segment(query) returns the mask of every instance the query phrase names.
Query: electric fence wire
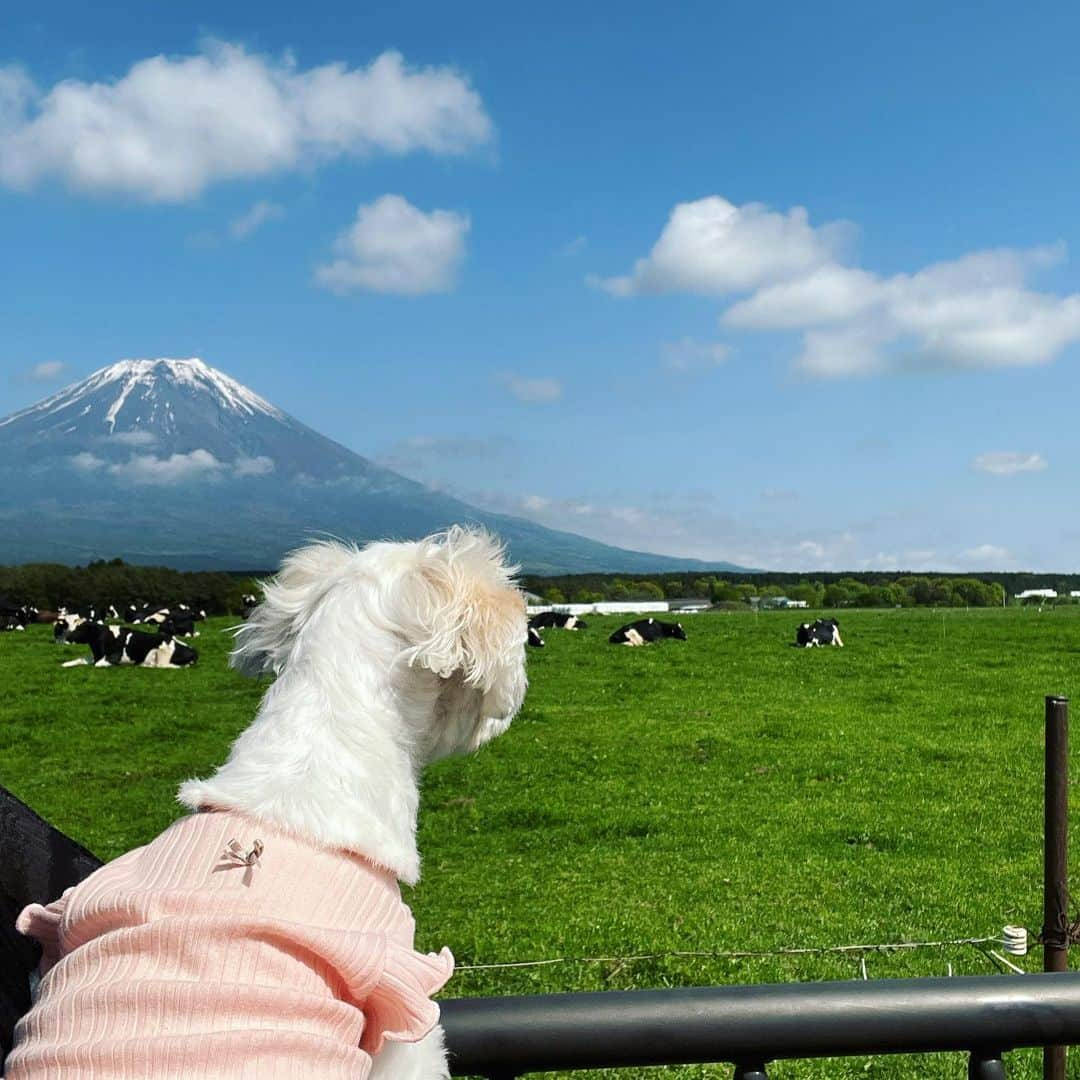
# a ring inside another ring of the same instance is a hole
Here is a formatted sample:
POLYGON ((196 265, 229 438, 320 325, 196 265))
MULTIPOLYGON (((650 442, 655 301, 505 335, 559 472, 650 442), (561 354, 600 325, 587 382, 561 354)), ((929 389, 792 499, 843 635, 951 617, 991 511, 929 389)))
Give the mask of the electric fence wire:
POLYGON ((923 949, 973 947, 999 965, 1019 974, 1025 971, 991 948, 996 945, 1013 955, 1023 955, 1027 952, 1026 934, 1021 948, 1018 938, 1021 928, 1006 927, 1003 936, 954 938, 941 940, 826 946, 787 947, 769 950, 742 950, 722 951, 700 950, 675 950, 618 956, 558 957, 542 959, 493 963, 464 964, 456 965, 456 972, 484 971, 531 968, 564 964, 588 964, 615 963, 620 965, 654 960, 689 959, 731 960, 838 954, 860 954, 863 959, 869 953, 887 954, 923 949))

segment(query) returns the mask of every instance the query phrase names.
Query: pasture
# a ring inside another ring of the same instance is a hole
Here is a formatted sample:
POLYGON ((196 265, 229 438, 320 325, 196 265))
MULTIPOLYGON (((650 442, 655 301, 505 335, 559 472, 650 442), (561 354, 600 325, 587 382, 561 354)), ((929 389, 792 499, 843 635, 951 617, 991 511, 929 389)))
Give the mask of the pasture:
MULTIPOLYGON (((1045 693, 1080 694, 1080 608, 1055 610, 893 610, 840 612, 845 649, 795 649, 791 644, 804 612, 709 614, 683 618, 690 639, 636 649, 607 645, 606 636, 625 619, 591 617, 585 632, 545 631, 546 648, 529 650, 530 688, 525 708, 510 732, 473 758, 442 762, 427 773, 420 829, 425 880, 406 895, 416 914, 420 948, 452 947, 460 969, 448 989, 451 996, 861 977, 858 953, 773 954, 783 950, 995 936, 1007 922, 1037 930, 1041 921, 1042 713, 1045 693), (470 966, 557 958, 567 963, 469 971, 470 966), (765 953, 743 957, 669 954, 765 953)), ((52 646, 48 626, 0 636, 0 782, 105 859, 148 840, 180 813, 172 795, 182 778, 209 772, 252 716, 263 687, 225 669, 229 619, 203 623, 198 667, 179 671, 58 667, 84 650, 52 646)), ((991 973, 995 964, 973 945, 865 954, 869 977, 991 973)), ((776 1077, 963 1076, 964 1058, 879 1059, 779 1064, 769 1070, 776 1077)), ((728 1065, 655 1073, 625 1071, 604 1076, 727 1077, 728 1065)), ((1039 1076, 1037 1054, 1010 1054, 1010 1076, 1039 1076)), ((1017 962, 1037 971, 1041 952, 1017 962)))

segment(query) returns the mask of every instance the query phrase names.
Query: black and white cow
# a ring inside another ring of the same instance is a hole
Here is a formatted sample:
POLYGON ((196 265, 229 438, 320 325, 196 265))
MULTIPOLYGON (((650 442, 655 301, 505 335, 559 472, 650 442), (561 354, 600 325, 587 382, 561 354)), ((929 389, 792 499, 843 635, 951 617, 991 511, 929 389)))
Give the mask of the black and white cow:
MULTIPOLYGON (((151 634, 120 626, 108 626, 100 623, 84 622, 69 634, 68 641, 86 644, 90 647, 94 666, 101 667, 119 664, 163 668, 178 668, 196 663, 198 656, 197 651, 167 634, 151 634)), ((92 661, 84 658, 64 663, 64 667, 87 665, 92 661)))
POLYGON ((191 612, 173 611, 158 623, 159 632, 163 634, 167 633, 173 636, 184 637, 198 637, 199 633, 195 628, 196 615, 191 612))
POLYGON ((68 643, 71 635, 77 628, 88 620, 76 613, 66 613, 62 608, 54 623, 54 643, 59 644, 68 643))
POLYGON ((532 616, 529 620, 529 626, 537 629, 550 628, 560 628, 568 630, 578 630, 587 628, 586 622, 575 615, 550 611, 532 616))
POLYGON ((802 647, 814 647, 828 645, 843 647, 843 643, 840 636, 838 620, 830 618, 820 618, 812 624, 806 623, 799 625, 796 634, 796 644, 802 647))
POLYGON ((246 621, 251 615, 258 604, 259 600, 257 596, 253 594, 245 594, 241 598, 242 602, 241 617, 246 621))
POLYGON ((665 638, 686 640, 687 636, 680 623, 665 623, 653 618, 648 618, 623 626, 610 635, 609 643, 631 646, 643 646, 665 638))
POLYGON ((24 631, 28 625, 33 624, 36 609, 24 606, 18 607, 6 607, 0 610, 0 630, 13 631, 24 631))
POLYGON ((531 625, 528 628, 527 645, 531 647, 544 647, 545 643, 538 630, 531 625))
POLYGON ((205 619, 207 613, 203 610, 194 610, 188 605, 183 603, 169 606, 147 606, 137 613, 135 618, 127 620, 137 625, 142 624, 155 624, 160 627, 170 620, 178 626, 183 625, 191 628, 182 632, 186 637, 194 634, 194 622, 205 619))

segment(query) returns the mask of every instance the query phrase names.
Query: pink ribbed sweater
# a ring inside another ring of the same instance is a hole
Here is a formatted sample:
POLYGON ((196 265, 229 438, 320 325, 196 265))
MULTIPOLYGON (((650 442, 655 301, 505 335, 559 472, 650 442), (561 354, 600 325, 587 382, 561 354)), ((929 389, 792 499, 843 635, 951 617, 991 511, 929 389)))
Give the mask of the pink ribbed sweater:
POLYGON ((154 841, 111 862, 46 907, 31 905, 19 917, 18 928, 42 941, 42 979, 38 1001, 18 1025, 6 1072, 8 1080, 55 1078, 207 1078, 267 1080, 308 1075, 319 1080, 364 1080, 384 1040, 416 1041, 438 1023, 439 1007, 428 997, 444 984, 454 969, 450 950, 424 955, 413 950, 414 924, 392 874, 347 851, 325 851, 232 812, 214 811, 181 818, 154 841), (226 851, 233 839, 243 856, 260 840, 263 852, 252 867, 226 851))

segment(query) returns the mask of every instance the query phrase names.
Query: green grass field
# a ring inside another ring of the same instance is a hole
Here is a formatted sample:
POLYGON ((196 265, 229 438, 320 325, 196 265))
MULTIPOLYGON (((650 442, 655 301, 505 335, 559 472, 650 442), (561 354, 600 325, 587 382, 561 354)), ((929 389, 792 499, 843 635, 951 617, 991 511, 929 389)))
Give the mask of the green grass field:
MULTIPOLYGON (((1075 691, 1080 669, 1080 610, 867 611, 841 613, 845 649, 790 648, 801 613, 699 615, 683 619, 690 638, 639 650, 608 646, 606 636, 621 620, 593 618, 584 633, 547 631, 545 650, 529 650, 531 691, 511 731, 475 757, 441 763, 427 774, 421 825, 425 880, 409 894, 423 948, 452 947, 460 968, 447 990, 453 996, 861 977, 857 955, 587 959, 684 952, 724 953, 993 936, 1008 922, 1036 929, 1041 921, 1042 767, 1043 696, 1075 691), (566 964, 470 971, 474 965, 569 957, 566 964)), ((201 664, 191 671, 60 669, 79 650, 52 646, 50 628, 0 636, 1 783, 105 859, 146 841, 180 813, 172 795, 181 779, 210 771, 253 715, 262 687, 225 669, 228 620, 211 620, 199 641, 201 664)), ((780 1063, 769 1070, 776 1077, 962 1076, 963 1057, 780 1063)), ((869 977, 992 973, 995 965, 973 945, 866 956, 869 977)), ((1010 1054, 1010 1076, 1039 1076, 1036 1054, 1010 1054)), ((730 1076, 729 1066, 702 1066, 663 1073, 678 1078, 730 1076)), ((626 1071, 592 1075, 625 1078, 660 1073, 626 1071)), ((1037 971, 1042 955, 1034 950, 1021 964, 1037 971)))

